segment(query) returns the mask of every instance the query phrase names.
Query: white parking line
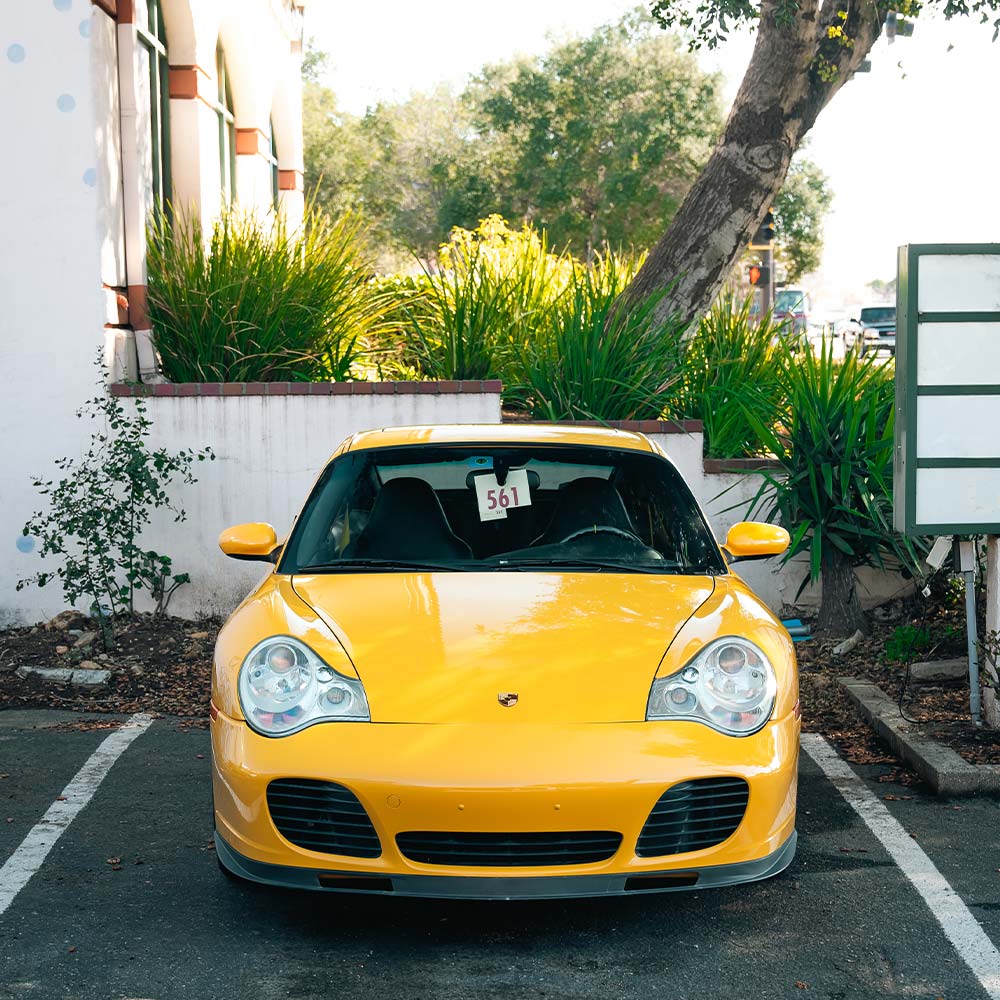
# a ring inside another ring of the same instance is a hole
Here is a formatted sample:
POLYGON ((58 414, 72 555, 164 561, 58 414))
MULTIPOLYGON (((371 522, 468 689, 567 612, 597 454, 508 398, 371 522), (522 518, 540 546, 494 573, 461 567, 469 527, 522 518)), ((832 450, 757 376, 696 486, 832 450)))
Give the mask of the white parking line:
POLYGON ((74 818, 90 800, 103 779, 115 762, 134 740, 150 726, 152 718, 143 713, 137 713, 105 739, 97 748, 41 819, 29 832, 22 842, 0 869, 0 916, 4 913, 19 892, 41 866, 53 846, 74 818))
POLYGON ((978 979, 990 1000, 1000 1000, 1000 954, 964 903, 922 849, 833 748, 822 735, 809 733, 801 735, 801 745, 870 829, 923 898, 960 956, 978 979))

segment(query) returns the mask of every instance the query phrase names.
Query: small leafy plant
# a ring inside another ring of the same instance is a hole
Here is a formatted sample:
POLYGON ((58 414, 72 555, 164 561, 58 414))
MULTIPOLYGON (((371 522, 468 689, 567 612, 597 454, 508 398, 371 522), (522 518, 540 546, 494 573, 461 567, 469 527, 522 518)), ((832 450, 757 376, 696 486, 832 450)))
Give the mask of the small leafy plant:
POLYGON ((185 511, 172 502, 167 489, 174 483, 196 483, 191 467, 197 462, 214 459, 211 449, 170 451, 150 448, 149 439, 152 424, 141 397, 128 406, 118 398, 101 392, 77 410, 77 417, 98 423, 82 459, 58 458, 54 464, 63 475, 58 481, 37 475, 31 482, 48 501, 48 509, 34 513, 22 529, 24 535, 39 539, 39 555, 56 559, 55 566, 18 581, 17 591, 33 584, 42 587, 58 580, 67 604, 74 605, 83 598, 100 624, 106 650, 110 645, 111 623, 115 615, 134 615, 136 594, 146 590, 155 602, 157 614, 164 612, 174 591, 189 580, 188 574, 174 574, 171 558, 140 545, 140 537, 154 510, 167 509, 177 522, 185 520, 185 511))

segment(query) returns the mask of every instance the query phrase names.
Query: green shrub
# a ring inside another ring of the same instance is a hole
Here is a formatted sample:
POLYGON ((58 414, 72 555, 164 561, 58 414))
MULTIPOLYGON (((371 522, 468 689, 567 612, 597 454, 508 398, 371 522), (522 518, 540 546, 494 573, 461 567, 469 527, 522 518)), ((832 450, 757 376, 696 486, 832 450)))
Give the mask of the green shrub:
POLYGON ((130 410, 121 400, 103 391, 77 411, 77 417, 97 423, 88 448, 81 458, 60 458, 54 463, 63 476, 58 482, 38 475, 31 482, 47 501, 47 509, 33 514, 21 531, 40 540, 39 555, 53 559, 55 565, 17 582, 17 591, 32 584, 41 587, 58 580, 68 606, 84 598, 90 599, 90 612, 99 620, 106 650, 110 645, 112 617, 121 613, 134 614, 136 591, 147 590, 156 603, 156 613, 164 612, 174 591, 190 579, 186 573, 174 574, 170 558, 140 545, 140 536, 155 509, 167 509, 177 522, 185 520, 185 512, 170 499, 168 488, 175 482, 190 484, 197 481, 191 470, 194 463, 214 459, 211 449, 170 451, 148 447, 152 424, 141 397, 130 410))
POLYGON ((782 360, 788 414, 775 426, 751 412, 747 415, 765 446, 781 463, 781 472, 767 473, 750 511, 761 510, 769 520, 779 520, 793 535, 785 560, 802 551, 809 553, 809 572, 802 584, 822 579, 822 598, 817 627, 832 634, 848 634, 866 625, 855 588, 854 568, 865 563, 884 568, 887 560, 912 572, 920 572, 916 543, 894 532, 892 525, 892 480, 894 405, 893 367, 872 356, 849 351, 843 362, 834 361, 832 342, 824 341, 819 358, 811 351, 795 352, 792 346, 782 341, 777 349, 782 360))
POLYGON ((683 344, 679 379, 670 394, 668 413, 675 419, 700 419, 704 425, 705 454, 709 457, 728 458, 761 455, 767 448, 747 414, 752 412, 760 423, 772 424, 784 408, 784 392, 781 359, 772 345, 780 333, 780 327, 772 323, 769 316, 757 323, 750 315, 750 298, 738 305, 731 296, 719 300, 700 322, 696 333, 683 344))
POLYGON ((147 256, 149 313, 164 375, 171 381, 281 381, 340 380, 352 377, 352 368, 366 350, 368 338, 377 334, 389 301, 370 280, 371 268, 361 248, 359 221, 350 215, 334 222, 317 210, 309 210, 301 228, 291 232, 280 219, 264 222, 230 208, 219 217, 207 242, 198 222, 156 216, 150 224, 147 256))
POLYGON ((540 330, 547 325, 549 313, 564 291, 574 266, 568 255, 550 253, 544 237, 528 226, 514 232, 498 215, 484 219, 476 230, 454 229, 450 241, 440 248, 437 270, 424 269, 421 297, 411 297, 404 306, 406 320, 399 328, 410 343, 403 353, 411 350, 418 366, 428 377, 440 379, 468 379, 501 378, 509 382, 510 365, 515 355, 513 346, 538 336, 540 330))
POLYGON ((608 420, 656 418, 662 413, 668 390, 677 374, 678 345, 682 329, 679 323, 655 321, 654 312, 660 294, 623 313, 615 310, 618 297, 633 275, 636 262, 609 255, 589 267, 577 264, 571 271, 568 286, 554 303, 539 331, 512 344, 511 384, 504 397, 528 409, 536 419, 554 420, 585 419, 608 420))

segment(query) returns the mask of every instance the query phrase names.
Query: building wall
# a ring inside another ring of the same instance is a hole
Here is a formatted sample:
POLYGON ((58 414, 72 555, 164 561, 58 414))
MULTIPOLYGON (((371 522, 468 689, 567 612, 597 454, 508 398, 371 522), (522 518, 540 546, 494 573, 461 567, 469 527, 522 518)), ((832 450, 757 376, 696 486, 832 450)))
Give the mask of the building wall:
MULTIPOLYGON (((0 621, 42 617, 62 604, 56 587, 16 592, 16 581, 39 568, 32 541, 21 536, 22 525, 43 502, 31 484, 32 475, 53 475, 55 458, 80 456, 92 430, 73 415, 109 370, 116 379, 153 371, 145 309, 145 222, 151 203, 149 67, 138 50, 136 24, 145 17, 145 0, 3 0, 0 22, 0 124, 4 153, 0 160, 0 452, 4 463, 0 482, 0 621)), ((206 70, 208 92, 215 94, 215 50, 220 39, 230 61, 236 126, 245 144, 274 120, 282 182, 280 208, 294 225, 301 216, 303 171, 299 77, 302 30, 301 6, 293 0, 163 0, 172 87, 181 87, 191 65, 206 70)), ((196 96, 170 98, 171 164, 176 178, 175 195, 210 220, 220 207, 217 117, 196 96)), ((263 214, 271 209, 271 196, 259 148, 238 155, 237 180, 247 176, 244 205, 263 214)))

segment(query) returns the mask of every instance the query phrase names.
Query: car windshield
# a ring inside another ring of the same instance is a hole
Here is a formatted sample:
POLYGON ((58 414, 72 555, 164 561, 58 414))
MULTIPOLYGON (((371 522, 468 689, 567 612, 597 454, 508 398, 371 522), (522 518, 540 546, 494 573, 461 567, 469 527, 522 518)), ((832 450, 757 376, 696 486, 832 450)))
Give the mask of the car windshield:
POLYGON ((872 307, 861 309, 860 320, 862 324, 874 324, 891 323, 895 321, 895 307, 890 306, 886 307, 872 307))
POLYGON ((510 571, 570 568, 578 570, 647 573, 725 573, 719 549, 685 482, 670 463, 650 453, 594 447, 478 445, 408 446, 347 452, 330 463, 317 482, 290 537, 278 569, 284 573, 390 572, 395 571, 510 571))
POLYGON ((804 293, 800 290, 786 289, 778 292, 775 299, 774 308, 774 312, 795 313, 805 312, 805 304, 804 293))

